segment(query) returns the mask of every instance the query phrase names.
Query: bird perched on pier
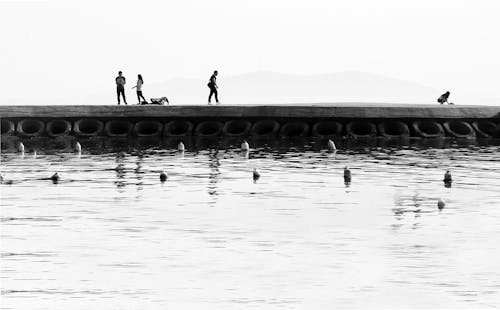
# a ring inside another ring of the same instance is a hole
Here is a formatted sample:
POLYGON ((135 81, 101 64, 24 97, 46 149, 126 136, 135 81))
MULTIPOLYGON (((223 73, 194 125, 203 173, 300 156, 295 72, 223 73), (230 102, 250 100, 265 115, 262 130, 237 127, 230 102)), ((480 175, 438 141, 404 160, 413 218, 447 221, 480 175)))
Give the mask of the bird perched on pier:
POLYGON ((255 167, 253 170, 253 180, 255 181, 259 179, 260 178, 260 174, 255 167))
POLYGON ((182 141, 181 140, 178 144, 177 148, 179 152, 183 152, 185 151, 185 147, 182 141))
POLYGON ((351 182, 351 172, 348 168, 347 166, 345 167, 344 168, 344 181, 347 185, 348 184, 351 182))
POLYGON ((333 151, 337 150, 335 143, 330 139, 329 139, 327 143, 327 144, 329 151, 333 151))
POLYGON ((60 177, 57 172, 53 174, 50 178, 54 184, 57 184, 59 182, 60 178, 60 177))
POLYGON ((247 141, 245 140, 244 140, 241 145, 241 150, 244 151, 249 151, 250 147, 247 141))
POLYGON ((160 173, 160 180, 161 182, 165 182, 166 181, 168 177, 166 173, 163 171, 160 173))
POLYGON ((439 199, 438 202, 438 209, 441 210, 444 208, 445 204, 445 202, 443 200, 439 199))
POLYGON ((81 153, 82 149, 81 144, 78 142, 76 142, 75 146, 75 150, 77 153, 81 153))
POLYGON ((25 152, 25 147, 23 143, 21 141, 18 146, 18 149, 19 153, 24 154, 25 152))

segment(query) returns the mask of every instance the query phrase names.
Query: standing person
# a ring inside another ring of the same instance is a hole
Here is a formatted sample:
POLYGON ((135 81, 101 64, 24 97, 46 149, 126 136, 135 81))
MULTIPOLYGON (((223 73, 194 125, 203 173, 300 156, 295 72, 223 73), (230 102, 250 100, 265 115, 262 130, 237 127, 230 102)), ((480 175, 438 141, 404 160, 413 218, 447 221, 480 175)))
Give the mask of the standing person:
POLYGON ((122 76, 122 71, 120 71, 119 70, 118 75, 115 79, 115 80, 117 87, 117 95, 118 105, 120 105, 120 94, 122 95, 125 105, 127 105, 125 94, 124 85, 126 84, 126 80, 124 76, 122 76))
POLYGON ((218 87, 216 83, 216 78, 218 74, 218 71, 214 71, 213 75, 211 76, 209 81, 207 85, 209 87, 210 91, 210 93, 208 99, 208 104, 211 104, 211 99, 212 95, 215 95, 215 99, 217 104, 219 103, 218 96, 218 90, 217 92, 218 87))
POLYGON ((144 83, 143 79, 141 75, 142 74, 138 74, 138 78, 136 86, 132 87, 133 88, 131 89, 136 88, 137 96, 138 100, 138 104, 141 104, 141 99, 140 101, 141 97, 143 101, 146 102, 146 100, 143 96, 142 91, 142 86, 144 83))

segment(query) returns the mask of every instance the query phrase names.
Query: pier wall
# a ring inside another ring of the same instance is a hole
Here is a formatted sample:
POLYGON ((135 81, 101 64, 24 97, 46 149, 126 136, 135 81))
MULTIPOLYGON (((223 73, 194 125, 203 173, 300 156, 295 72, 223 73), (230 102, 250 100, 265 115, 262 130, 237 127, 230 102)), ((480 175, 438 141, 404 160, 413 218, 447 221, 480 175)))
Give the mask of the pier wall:
POLYGON ((500 138, 500 107, 484 106, 455 106, 441 105, 336 103, 336 104, 289 105, 280 104, 276 105, 160 106, 141 106, 135 105, 123 106, 69 106, 0 106, 1 130, 2 136, 36 137, 41 136, 55 137, 66 136, 90 137, 97 136, 122 137, 136 136, 140 137, 149 136, 177 137, 190 136, 213 137, 223 136, 236 137, 254 136, 259 137, 312 137, 327 138, 332 137, 365 138, 383 137, 392 138, 412 137, 429 138, 449 137, 470 139, 481 138, 500 138))

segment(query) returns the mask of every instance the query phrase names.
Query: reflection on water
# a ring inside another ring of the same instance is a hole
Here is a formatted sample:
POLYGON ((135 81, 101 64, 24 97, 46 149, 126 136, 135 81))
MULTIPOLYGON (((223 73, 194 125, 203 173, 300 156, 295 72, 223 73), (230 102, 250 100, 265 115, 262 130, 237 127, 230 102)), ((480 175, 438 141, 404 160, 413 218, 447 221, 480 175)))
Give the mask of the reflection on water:
POLYGON ((185 153, 176 152, 179 139, 163 140, 150 139, 130 140, 89 139, 80 141, 83 151, 80 157, 71 150, 75 141, 22 140, 27 149, 24 158, 15 153, 18 139, 2 139, 1 171, 5 181, 1 186, 1 259, 2 309, 239 309, 252 307, 259 309, 406 308, 452 308, 463 307, 482 308, 500 306, 500 273, 496 264, 500 253, 500 208, 498 143, 443 141, 406 141, 400 145, 392 141, 353 142, 336 140, 339 151, 329 154, 323 141, 296 140, 290 141, 249 141, 252 150, 247 155, 239 150, 241 141, 187 139, 185 153), (447 169, 453 173, 453 187, 443 187, 443 174, 447 169), (345 165, 352 173, 351 185, 345 186, 343 173, 345 165), (62 179, 57 185, 46 179, 57 171, 62 179), (168 172, 168 181, 160 183, 159 172, 168 172), (262 175, 254 183, 253 168, 262 175), (442 210, 437 207, 440 199, 446 204, 442 210))

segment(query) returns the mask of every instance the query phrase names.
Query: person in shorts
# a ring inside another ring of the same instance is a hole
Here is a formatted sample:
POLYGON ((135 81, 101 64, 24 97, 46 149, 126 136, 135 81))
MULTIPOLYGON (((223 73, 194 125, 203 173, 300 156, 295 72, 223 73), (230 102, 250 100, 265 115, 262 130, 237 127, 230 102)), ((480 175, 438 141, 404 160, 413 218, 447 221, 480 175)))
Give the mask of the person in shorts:
POLYGON ((218 71, 214 71, 213 75, 211 76, 209 81, 207 85, 209 87, 210 91, 210 93, 208 99, 208 104, 211 104, 211 98, 214 94, 217 105, 219 103, 218 96, 218 87, 216 82, 216 78, 218 74, 218 71))
POLYGON ((138 79, 136 85, 131 89, 136 88, 136 91, 138 100, 138 104, 141 104, 141 97, 144 103, 146 100, 143 95, 142 92, 142 86, 144 83, 143 79, 141 75, 142 74, 138 74, 138 79))

